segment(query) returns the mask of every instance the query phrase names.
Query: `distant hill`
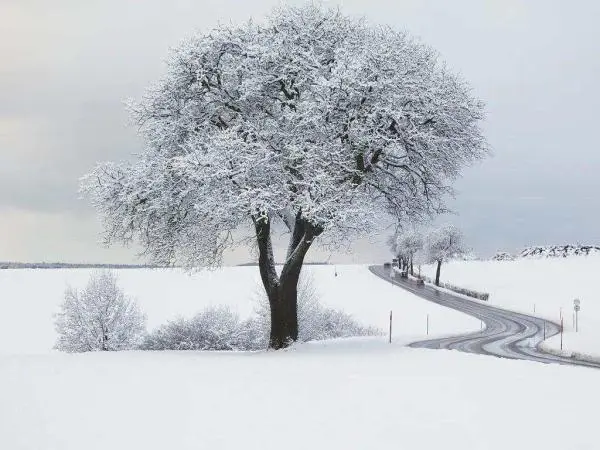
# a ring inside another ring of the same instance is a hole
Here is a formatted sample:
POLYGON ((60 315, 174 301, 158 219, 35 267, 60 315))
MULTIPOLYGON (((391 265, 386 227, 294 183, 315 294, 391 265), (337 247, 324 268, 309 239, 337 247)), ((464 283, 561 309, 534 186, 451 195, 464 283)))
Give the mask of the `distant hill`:
POLYGON ((600 247, 589 245, 564 245, 562 246, 552 245, 546 246, 534 246, 523 249, 519 256, 523 258, 542 257, 557 257, 580 256, 587 256, 593 254, 600 254, 600 247))
POLYGON ((586 256, 596 254, 600 255, 600 247, 592 245, 546 245, 544 246, 531 246, 524 249, 516 255, 513 255, 507 252, 499 252, 491 259, 497 261, 513 260, 519 258, 553 258, 577 256, 586 256))

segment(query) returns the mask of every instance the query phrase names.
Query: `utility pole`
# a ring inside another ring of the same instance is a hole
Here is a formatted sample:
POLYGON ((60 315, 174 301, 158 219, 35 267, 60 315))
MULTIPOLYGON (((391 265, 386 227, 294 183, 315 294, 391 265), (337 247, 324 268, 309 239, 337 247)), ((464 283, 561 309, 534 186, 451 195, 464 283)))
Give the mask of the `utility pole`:
POLYGON ((389 342, 391 345, 392 339, 392 311, 390 311, 389 322, 389 342))

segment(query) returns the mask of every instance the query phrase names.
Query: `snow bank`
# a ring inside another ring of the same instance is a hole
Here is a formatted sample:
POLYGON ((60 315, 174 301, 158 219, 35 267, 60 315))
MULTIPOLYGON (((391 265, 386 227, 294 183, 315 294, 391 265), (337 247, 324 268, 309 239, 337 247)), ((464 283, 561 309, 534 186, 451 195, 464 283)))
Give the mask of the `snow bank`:
POLYGON ((456 450, 474 449, 505 450, 509 448, 557 450, 597 448, 595 407, 600 403, 600 391, 596 389, 598 374, 595 370, 499 359, 448 351, 413 349, 367 340, 305 344, 289 351, 251 353, 133 352, 66 355, 6 356, 0 358, 0 449, 45 450, 211 449, 282 450, 316 449, 363 450, 367 449, 456 450))
MULTIPOLYGON (((427 315, 429 314, 431 336, 440 336, 480 329, 479 321, 463 314, 429 303, 378 278, 369 272, 367 266, 344 265, 340 266, 308 266, 303 270, 312 274, 322 305, 340 309, 354 316, 361 324, 387 330, 389 325, 389 311, 394 310, 394 339, 406 343, 425 337, 427 315)), ((191 317, 208 306, 228 306, 242 318, 250 317, 254 310, 257 296, 262 294, 258 267, 227 267, 216 271, 203 271, 190 275, 178 269, 130 269, 116 270, 120 285, 127 294, 135 297, 141 308, 148 315, 148 328, 152 329, 178 316, 191 317)), ((67 283, 79 289, 86 285, 92 269, 68 269, 44 270, 0 270, 0 353, 42 353, 50 351, 56 339, 52 315, 59 309, 67 283)))
MULTIPOLYGON (((490 293, 489 303, 517 311, 536 315, 558 323, 562 314, 564 320, 565 334, 563 338, 563 349, 568 356, 574 352, 584 355, 600 356, 600 288, 597 282, 597 275, 600 271, 600 255, 575 257, 530 259, 523 258, 512 261, 452 261, 442 266, 441 278, 446 281, 476 290, 484 290, 490 293), (581 310, 579 316, 579 333, 574 333, 573 308, 573 301, 576 297, 581 300, 581 310)), ((551 348, 560 349, 560 336, 556 336, 545 342, 551 348)), ((421 269, 428 275, 434 274, 435 266, 426 266, 421 269)))

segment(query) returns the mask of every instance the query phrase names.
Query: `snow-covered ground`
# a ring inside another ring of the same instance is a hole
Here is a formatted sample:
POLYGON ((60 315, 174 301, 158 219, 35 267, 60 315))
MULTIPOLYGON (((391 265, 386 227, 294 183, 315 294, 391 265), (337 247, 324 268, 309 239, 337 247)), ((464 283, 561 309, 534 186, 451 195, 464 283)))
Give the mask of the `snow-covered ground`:
MULTIPOLYGON (((336 449, 407 448, 413 450, 504 450, 508 448, 597 449, 594 409, 600 400, 596 370, 493 358, 450 351, 435 351, 403 347, 405 342, 425 337, 425 319, 429 313, 431 329, 436 335, 478 329, 480 322, 413 296, 371 274, 365 266, 338 266, 336 278, 332 266, 309 267, 324 303, 342 308, 364 323, 386 328, 390 308, 395 311, 394 344, 388 345, 385 338, 364 338, 303 344, 280 352, 136 352, 65 354, 50 351, 54 338, 51 315, 61 301, 66 282, 83 287, 90 273, 86 270, 0 271, 0 449, 14 450, 229 449, 336 449)), ((258 281, 257 267, 239 267, 189 275, 176 271, 124 270, 118 272, 124 290, 135 296, 148 315, 151 328, 176 314, 190 315, 208 304, 229 304, 242 315, 251 314, 258 281)))
POLYGON ((107 450, 218 449, 303 450, 307 449, 358 450, 386 448, 419 450, 598 449, 595 411, 600 401, 597 372, 593 370, 507 360, 455 352, 412 349, 370 340, 307 344, 288 351, 251 353, 135 352, 32 356, 7 356, 0 358, 0 448, 10 450, 107 450))
MULTIPOLYGON (((480 322, 466 315, 417 299, 410 294, 373 276, 365 266, 346 265, 342 266, 310 266, 306 267, 323 304, 339 308, 352 315, 364 325, 372 325, 387 331, 389 326, 389 311, 394 310, 393 338, 406 343, 426 336, 427 315, 429 315, 430 336, 440 336, 480 329, 480 322)), ((210 305, 228 305, 243 317, 252 314, 262 289, 257 267, 228 267, 213 271, 203 271, 190 275, 180 270, 146 269, 125 269, 116 271, 120 285, 126 293, 136 298, 142 309, 148 315, 148 328, 151 329, 178 315, 190 316, 210 305)), ((93 271, 88 269, 57 269, 37 270, 22 269, 18 270, 0 270, 0 353, 43 353, 51 350, 56 338, 53 326, 53 315, 62 301, 67 283, 76 288, 83 288, 93 271)))
MULTIPOLYGON (((442 266, 441 279, 456 285, 490 293, 490 304, 543 317, 558 323, 562 313, 565 333, 563 337, 563 349, 568 354, 575 352, 600 357, 600 285, 597 280, 600 269, 600 255, 572 256, 564 258, 520 258, 513 261, 452 261, 442 266), (577 297, 581 302, 581 310, 579 314, 579 332, 574 332, 573 319, 573 301, 577 297)), ((560 335, 547 340, 546 345, 555 349, 560 349, 560 335)), ((422 272, 432 277, 435 273, 435 266, 423 266, 422 272)))

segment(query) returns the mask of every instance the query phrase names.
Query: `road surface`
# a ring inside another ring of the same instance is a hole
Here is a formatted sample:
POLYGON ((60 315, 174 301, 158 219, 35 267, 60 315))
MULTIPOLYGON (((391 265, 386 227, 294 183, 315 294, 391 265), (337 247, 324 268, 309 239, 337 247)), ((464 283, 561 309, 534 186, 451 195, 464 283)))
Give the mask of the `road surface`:
POLYGON ((419 287, 411 280, 390 277, 389 270, 381 266, 370 266, 369 269, 376 275, 426 300, 463 312, 479 319, 485 324, 485 328, 477 332, 455 336, 416 342, 409 345, 414 348, 451 349, 472 353, 515 359, 520 359, 548 363, 555 363, 600 368, 600 363, 588 362, 549 354, 538 348, 543 340, 559 333, 560 329, 558 324, 536 317, 510 311, 488 305, 444 292, 427 285, 419 287))

